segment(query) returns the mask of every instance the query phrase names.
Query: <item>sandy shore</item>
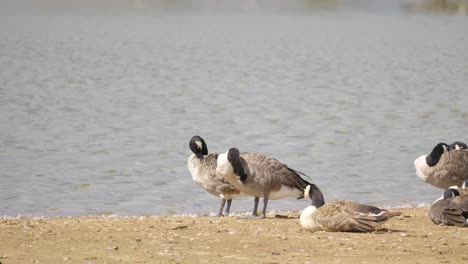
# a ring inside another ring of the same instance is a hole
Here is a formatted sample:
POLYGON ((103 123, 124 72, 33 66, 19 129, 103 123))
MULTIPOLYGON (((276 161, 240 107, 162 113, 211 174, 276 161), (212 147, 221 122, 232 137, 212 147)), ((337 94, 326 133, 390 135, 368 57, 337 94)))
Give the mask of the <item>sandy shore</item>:
POLYGON ((297 213, 293 213, 286 218, 272 217, 265 219, 258 219, 234 217, 107 217, 100 218, 88 217, 29 219, 0 219, 0 260, 1 264, 16 263, 203 263, 390 263, 468 263, 468 228, 462 228, 434 225, 427 217, 427 208, 394 209, 401 211, 405 214, 386 223, 381 230, 370 234, 348 233, 311 232, 301 229, 297 213))

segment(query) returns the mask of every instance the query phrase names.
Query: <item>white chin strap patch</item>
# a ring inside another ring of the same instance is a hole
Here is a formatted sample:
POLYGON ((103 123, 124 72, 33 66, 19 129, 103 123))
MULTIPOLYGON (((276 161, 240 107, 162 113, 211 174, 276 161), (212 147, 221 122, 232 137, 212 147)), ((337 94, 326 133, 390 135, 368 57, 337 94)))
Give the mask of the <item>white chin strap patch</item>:
POLYGON ((307 185, 304 192, 304 196, 306 199, 310 199, 310 194, 309 196, 310 188, 311 188, 310 185, 307 185))
POLYGON ((202 149, 202 142, 200 141, 195 141, 196 145, 201 149, 202 149))

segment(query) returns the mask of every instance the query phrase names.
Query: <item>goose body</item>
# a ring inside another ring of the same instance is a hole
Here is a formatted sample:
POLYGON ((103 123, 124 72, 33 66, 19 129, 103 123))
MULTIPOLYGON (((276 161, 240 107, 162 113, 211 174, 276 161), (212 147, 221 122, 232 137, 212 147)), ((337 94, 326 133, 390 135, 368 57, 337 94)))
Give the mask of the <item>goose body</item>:
MULTIPOLYGON (((309 183, 300 176, 300 173, 292 169, 275 159, 260 153, 241 153, 235 148, 231 148, 225 153, 219 154, 217 166, 217 174, 222 177, 242 192, 252 196, 264 198, 263 217, 265 217, 267 205, 269 199, 280 199, 288 197, 297 197, 302 198, 304 188, 309 183)), ((258 199, 256 197, 253 215, 257 214, 258 199)))
POLYGON ((399 212, 392 212, 372 206, 362 204, 346 200, 338 200, 324 203, 323 196, 319 190, 314 186, 308 185, 304 193, 306 198, 312 198, 312 204, 303 210, 300 216, 300 222, 302 227, 311 231, 352 232, 371 232, 375 230, 380 226, 391 218, 402 214, 399 212))
POLYGON ((468 194, 462 194, 456 189, 449 188, 443 193, 442 197, 434 202, 430 208, 429 216, 433 223, 438 224, 442 224, 454 226, 468 226, 468 194))
POLYGON ((236 197, 246 195, 242 193, 232 185, 227 182, 223 177, 216 174, 218 154, 214 153, 208 154, 207 146, 204 140, 198 136, 193 136, 189 143, 190 148, 193 153, 188 159, 187 164, 188 169, 190 172, 193 180, 202 188, 209 193, 218 197, 221 197, 221 205, 217 216, 223 216, 222 211, 227 200, 227 205, 225 214, 229 214, 230 207, 232 202, 232 199, 236 197))
POLYGON ((446 189, 454 185, 460 186, 466 178, 468 180, 468 150, 455 143, 449 146, 444 143, 439 143, 430 154, 421 156, 414 161, 417 176, 423 181, 439 188, 446 189))

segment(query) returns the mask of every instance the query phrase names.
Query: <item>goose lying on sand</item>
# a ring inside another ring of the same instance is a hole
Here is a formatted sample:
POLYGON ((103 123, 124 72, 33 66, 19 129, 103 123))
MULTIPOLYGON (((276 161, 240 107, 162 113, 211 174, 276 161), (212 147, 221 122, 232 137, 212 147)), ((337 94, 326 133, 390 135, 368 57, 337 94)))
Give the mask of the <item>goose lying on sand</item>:
POLYGON ((454 226, 464 226, 468 225, 468 195, 465 191, 463 195, 456 189, 450 188, 445 190, 441 198, 435 201, 430 208, 429 216, 433 223, 438 224, 442 224, 454 226))
POLYGON ((375 230, 380 226, 391 218, 402 214, 399 212, 392 212, 372 206, 357 203, 352 201, 342 200, 333 201, 325 203, 322 192, 314 185, 313 184, 306 186, 305 193, 305 197, 312 199, 312 204, 303 210, 300 216, 300 223, 303 228, 313 231, 352 232, 371 232, 375 230))

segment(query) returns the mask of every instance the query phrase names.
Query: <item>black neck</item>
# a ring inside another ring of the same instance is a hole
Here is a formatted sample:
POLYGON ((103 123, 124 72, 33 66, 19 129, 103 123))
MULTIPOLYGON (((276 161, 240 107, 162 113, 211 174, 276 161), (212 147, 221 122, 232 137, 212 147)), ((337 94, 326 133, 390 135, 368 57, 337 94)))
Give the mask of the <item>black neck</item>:
POLYGON ((426 163, 427 163, 429 167, 435 166, 439 161, 441 157, 444 152, 444 149, 442 145, 438 144, 426 158, 426 163))
POLYGON ((311 194, 312 206, 318 208, 325 204, 323 194, 320 190, 315 184, 311 184, 310 186, 311 186, 310 192, 311 194))

